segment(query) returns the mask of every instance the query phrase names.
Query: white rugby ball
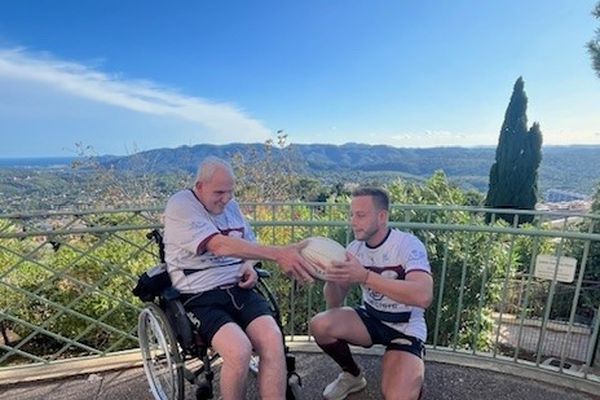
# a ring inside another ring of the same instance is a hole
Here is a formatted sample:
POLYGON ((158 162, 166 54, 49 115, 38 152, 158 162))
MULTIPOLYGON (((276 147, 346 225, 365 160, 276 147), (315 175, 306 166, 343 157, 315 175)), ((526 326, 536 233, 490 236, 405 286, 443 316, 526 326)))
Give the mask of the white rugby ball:
POLYGON ((330 268, 333 261, 340 262, 346 260, 346 250, 341 244, 329 238, 318 236, 306 238, 307 245, 301 249, 301 254, 311 267, 311 272, 314 277, 320 279, 325 279, 326 269, 330 268))

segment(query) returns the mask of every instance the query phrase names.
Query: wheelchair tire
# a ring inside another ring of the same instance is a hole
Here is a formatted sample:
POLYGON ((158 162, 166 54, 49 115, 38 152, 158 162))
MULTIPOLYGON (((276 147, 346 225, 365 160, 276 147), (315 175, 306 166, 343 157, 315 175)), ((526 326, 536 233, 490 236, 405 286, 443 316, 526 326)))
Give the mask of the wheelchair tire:
POLYGON ((173 332, 163 311, 155 303, 147 303, 140 313, 138 320, 138 335, 143 361, 144 370, 149 383, 151 392, 156 400, 184 400, 184 384, 183 365, 177 341, 173 332))
POLYGON ((249 369, 254 375, 258 375, 259 368, 260 358, 257 354, 252 354, 249 364, 249 369))
POLYGON ((301 378, 295 372, 288 377, 287 381, 286 396, 286 400, 304 400, 304 395, 302 389, 302 385, 301 378))
POLYGON ((207 382, 203 382, 196 387, 195 396, 196 396, 196 400, 208 400, 213 398, 213 393, 212 386, 207 382))

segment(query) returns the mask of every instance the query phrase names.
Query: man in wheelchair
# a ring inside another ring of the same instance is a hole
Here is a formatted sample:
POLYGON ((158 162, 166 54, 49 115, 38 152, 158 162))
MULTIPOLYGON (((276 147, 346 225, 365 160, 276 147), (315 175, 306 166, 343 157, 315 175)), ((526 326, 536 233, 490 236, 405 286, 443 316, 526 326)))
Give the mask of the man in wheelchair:
POLYGON ((183 190, 173 195, 168 201, 165 212, 164 244, 167 269, 173 286, 179 293, 185 309, 193 314, 200 323, 196 327, 203 341, 214 349, 221 356, 223 361, 220 372, 220 391, 223 399, 244 399, 249 363, 253 349, 260 358, 258 382, 261 399, 286 399, 286 371, 284 345, 281 330, 272 314, 268 301, 252 289, 257 281, 257 274, 251 260, 268 260, 276 262, 287 275, 303 282, 312 280, 305 261, 300 254, 300 245, 278 246, 261 246, 256 243, 254 234, 243 216, 237 203, 233 198, 234 176, 231 166, 224 160, 214 157, 207 157, 199 166, 193 189, 183 190))

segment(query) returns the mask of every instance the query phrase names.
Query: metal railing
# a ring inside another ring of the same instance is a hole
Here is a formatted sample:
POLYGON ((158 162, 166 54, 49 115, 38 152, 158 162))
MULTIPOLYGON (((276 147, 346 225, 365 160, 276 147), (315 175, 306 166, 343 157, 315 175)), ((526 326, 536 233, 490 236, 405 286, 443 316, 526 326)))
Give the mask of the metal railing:
MULTIPOLYGON (((600 283, 588 278, 600 265, 600 215, 591 215, 443 206, 393 205, 391 212, 391 225, 419 236, 427 246, 435 283, 435 299, 426 314, 429 328, 428 345, 434 349, 516 364, 527 364, 543 370, 549 369, 565 375, 596 381, 600 362, 598 339, 600 327, 600 283), (555 263, 550 274, 542 277, 537 269, 540 255, 552 256, 555 263), (573 281, 565 281, 563 267, 568 258, 576 258, 573 281), (496 221, 498 214, 513 213, 512 223, 496 221), (519 225, 519 218, 533 219, 530 225, 519 225)), ((102 356, 113 352, 137 347, 136 328, 137 314, 142 304, 130 293, 138 275, 156 263, 156 246, 145 236, 150 230, 161 227, 161 208, 133 208, 104 211, 14 213, 0 216, 0 367, 7 368, 22 364, 45 363, 86 355, 102 356)), ((331 203, 247 203, 242 206, 262 243, 287 244, 314 235, 328 236, 344 244, 351 240, 352 234, 347 219, 348 205, 331 203)), ((276 266, 267 264, 275 273, 271 283, 283 311, 284 330, 292 337, 308 334, 307 324, 310 317, 324 308, 321 282, 308 286, 297 285, 280 274, 276 266)), ((356 288, 347 299, 348 304, 356 304, 361 296, 356 288)))

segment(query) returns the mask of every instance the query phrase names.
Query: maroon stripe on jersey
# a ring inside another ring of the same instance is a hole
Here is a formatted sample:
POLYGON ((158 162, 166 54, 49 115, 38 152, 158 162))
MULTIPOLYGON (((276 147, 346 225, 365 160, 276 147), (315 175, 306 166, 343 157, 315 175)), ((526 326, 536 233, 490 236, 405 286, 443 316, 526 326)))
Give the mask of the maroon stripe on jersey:
POLYGON ((405 273, 408 274, 412 272, 423 272, 428 274, 431 275, 431 271, 424 269, 413 269, 409 270, 409 271, 405 273))
POLYGON ((400 280, 404 280, 405 278, 406 273, 404 267, 400 265, 396 266, 377 267, 373 266, 364 266, 371 271, 380 275, 382 275, 386 271, 392 271, 396 273, 397 275, 396 279, 400 280))
POLYGON ((218 235, 218 233, 214 232, 216 233, 212 234, 204 239, 205 240, 201 241, 197 247, 197 254, 200 255, 204 254, 207 250, 206 247, 208 243, 214 236, 218 235))
POLYGON ((230 233, 233 232, 239 232, 241 233, 241 237, 243 237, 244 233, 244 228, 242 227, 238 228, 222 229, 224 230, 219 229, 220 233, 225 236, 230 236, 230 233))
POLYGON ((215 236, 220 233, 221 234, 225 236, 231 236, 230 233, 233 232, 238 232, 240 233, 239 237, 242 238, 244 237, 244 229, 245 228, 241 227, 239 228, 235 228, 219 230, 219 233, 216 233, 212 234, 203 240, 197 247, 197 254, 200 255, 204 254, 207 250, 206 247, 209 241, 215 236))

